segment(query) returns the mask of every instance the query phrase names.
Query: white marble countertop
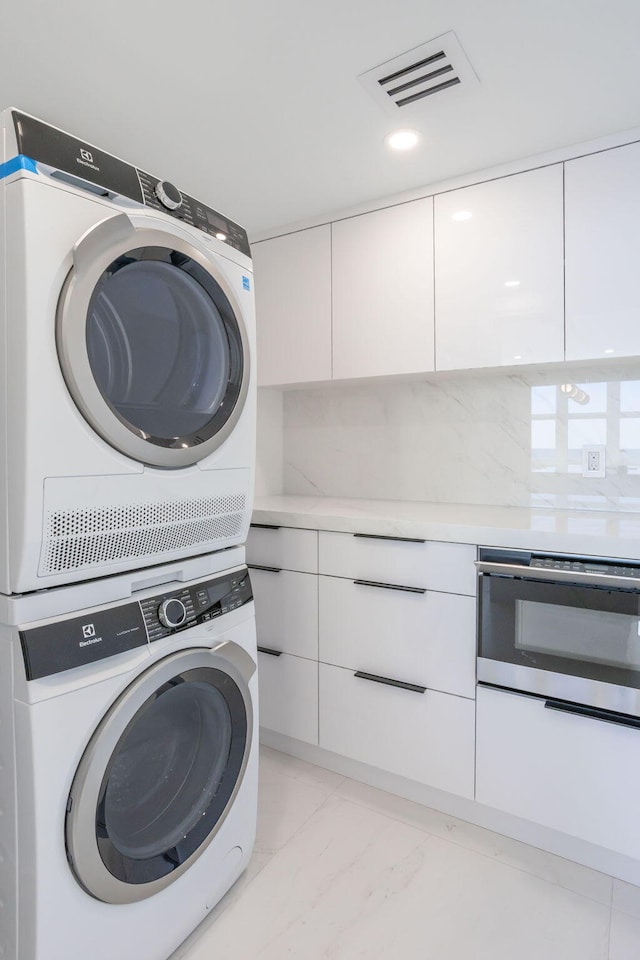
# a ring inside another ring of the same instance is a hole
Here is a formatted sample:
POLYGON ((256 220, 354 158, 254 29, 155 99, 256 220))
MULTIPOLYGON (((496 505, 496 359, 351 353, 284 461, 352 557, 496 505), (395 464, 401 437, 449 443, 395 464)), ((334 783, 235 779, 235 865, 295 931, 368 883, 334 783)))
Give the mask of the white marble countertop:
POLYGON ((382 500, 369 500, 295 496, 256 497, 252 522, 311 529, 365 533, 537 550, 640 559, 640 513, 509 507, 382 500))

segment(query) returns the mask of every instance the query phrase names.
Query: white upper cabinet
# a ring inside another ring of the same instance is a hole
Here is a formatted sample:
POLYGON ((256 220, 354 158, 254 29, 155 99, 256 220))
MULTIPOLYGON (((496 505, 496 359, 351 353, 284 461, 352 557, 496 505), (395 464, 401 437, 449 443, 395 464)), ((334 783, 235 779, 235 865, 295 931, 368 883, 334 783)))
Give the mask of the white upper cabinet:
POLYGON ((437 195, 435 199, 435 266, 436 370, 488 367, 564 360, 563 211, 563 176, 562 163, 437 195))
POLYGON ((565 169, 566 214, 566 360, 591 359, 640 354, 640 285, 638 281, 638 252, 640 245, 640 144, 636 143, 566 162, 565 169))
POLYGON ((331 228, 329 224, 252 244, 256 301, 258 384, 262 386, 326 380, 331 379, 331 228))
POLYGON ((434 370, 433 325, 433 198, 427 198, 402 204, 334 223, 332 238, 333 372, 334 379, 365 377, 428 371, 434 370))

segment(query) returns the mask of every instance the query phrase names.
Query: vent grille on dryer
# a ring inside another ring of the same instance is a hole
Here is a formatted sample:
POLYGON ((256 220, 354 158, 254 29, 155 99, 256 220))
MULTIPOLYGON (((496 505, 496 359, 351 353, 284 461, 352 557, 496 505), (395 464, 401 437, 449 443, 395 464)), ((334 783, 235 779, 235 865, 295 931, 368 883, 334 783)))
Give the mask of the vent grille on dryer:
POLYGON ((204 547, 238 535, 242 529, 246 499, 245 494, 230 494, 225 496, 209 497, 116 506, 55 511, 48 513, 40 574, 45 575, 103 565, 127 558, 154 558, 166 553, 198 545, 204 547))

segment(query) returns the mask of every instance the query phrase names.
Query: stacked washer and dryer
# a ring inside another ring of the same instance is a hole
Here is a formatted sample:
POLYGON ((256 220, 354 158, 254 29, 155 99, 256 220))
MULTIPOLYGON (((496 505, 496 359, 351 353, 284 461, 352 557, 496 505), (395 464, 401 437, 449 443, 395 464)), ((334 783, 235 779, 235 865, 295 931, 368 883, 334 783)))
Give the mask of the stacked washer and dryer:
POLYGON ((250 253, 245 230, 175 186, 15 109, 3 112, 0 164, 0 407, 0 956, 9 960, 164 960, 197 926, 246 866, 254 842, 257 795, 257 683, 254 609, 243 547, 250 521, 255 453, 254 309, 250 253))

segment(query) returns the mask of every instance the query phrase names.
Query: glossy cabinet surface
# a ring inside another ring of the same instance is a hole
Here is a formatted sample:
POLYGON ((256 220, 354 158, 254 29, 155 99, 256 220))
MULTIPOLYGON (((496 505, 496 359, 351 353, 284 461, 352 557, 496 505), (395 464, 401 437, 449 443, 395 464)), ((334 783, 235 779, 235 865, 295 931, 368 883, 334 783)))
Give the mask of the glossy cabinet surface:
POLYGON ((318 531, 274 526, 263 526, 252 524, 248 535, 246 549, 248 563, 258 565, 310 573, 316 573, 318 569, 318 531))
POLYGON ((444 193, 435 197, 435 286, 436 370, 461 369, 564 360, 563 206, 563 164, 557 164, 444 193))
POLYGON ((320 708, 319 743, 321 747, 433 787, 469 798, 473 797, 474 765, 475 701, 428 690, 422 693, 387 685, 356 677, 353 671, 321 663, 319 668, 320 708))
POLYGON ((566 218, 566 360, 599 359, 640 354, 640 285, 638 281, 638 251, 640 247, 640 142, 569 161, 565 165, 566 218))
POLYGON ((433 289, 433 198, 425 198, 335 222, 332 226, 332 306, 333 328, 333 375, 335 379, 430 371, 434 370, 433 289))
POLYGON ((259 652, 258 661, 260 725, 275 732, 313 744, 318 744, 318 662, 284 654, 276 656, 259 652))
POLYGON ((432 689, 471 698, 475 697, 475 598, 435 592, 415 593, 362 584, 336 577, 321 576, 319 587, 319 657, 323 662, 426 686, 432 689))
POLYGON ((318 578, 313 574, 284 570, 277 572, 252 568, 250 574, 256 608, 258 612, 257 621, 258 645, 278 651, 316 660, 318 656, 318 578))
POLYGON ((336 532, 319 531, 319 569, 321 573, 353 579, 361 579, 448 592, 475 595, 476 587, 476 574, 474 563, 476 556, 476 546, 433 541, 415 541, 336 532))
POLYGON ((482 803, 635 858, 640 858, 640 831, 638 827, 637 797, 640 793, 640 730, 545 708, 545 700, 509 692, 479 687, 477 701, 477 762, 476 799, 482 803))
POLYGON ((252 244, 256 303, 258 382, 260 386, 326 380, 331 378, 331 228, 329 224, 252 244))

